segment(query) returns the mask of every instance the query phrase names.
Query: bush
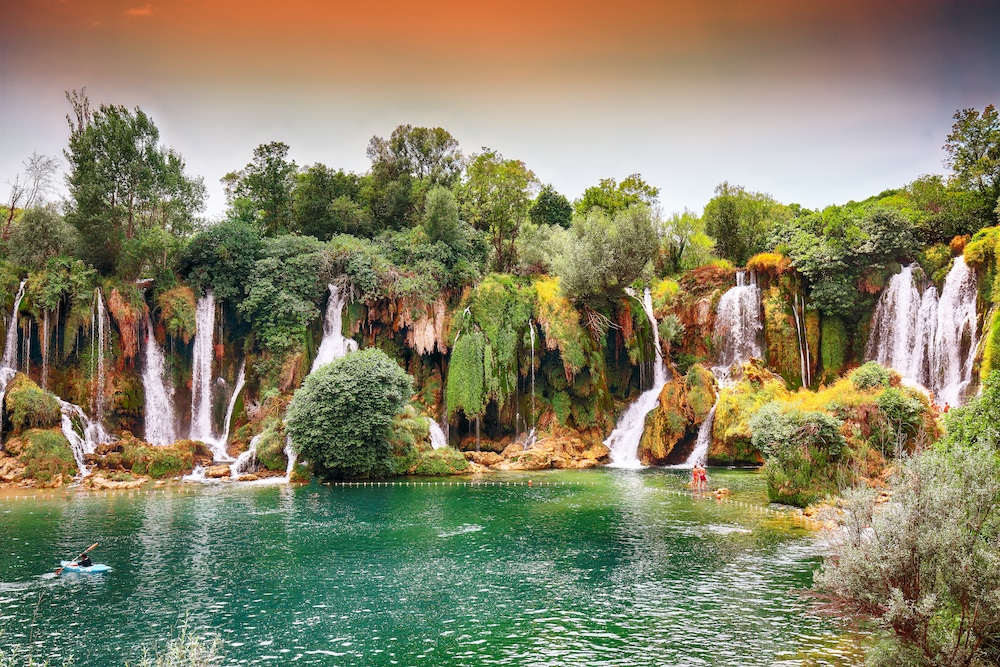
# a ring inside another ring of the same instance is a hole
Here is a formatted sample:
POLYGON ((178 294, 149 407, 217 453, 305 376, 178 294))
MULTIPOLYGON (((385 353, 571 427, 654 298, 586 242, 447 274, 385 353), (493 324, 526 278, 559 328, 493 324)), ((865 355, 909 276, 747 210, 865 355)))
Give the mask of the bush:
POLYGON ((442 448, 421 453, 418 463, 411 474, 421 476, 434 476, 458 474, 467 471, 470 466, 462 453, 451 447, 442 448))
POLYGON ((890 371, 876 362, 870 361, 853 371, 849 376, 853 385, 859 390, 869 390, 885 388, 890 385, 890 371))
POLYGON ((19 458, 20 462, 26 466, 25 476, 43 482, 50 482, 60 475, 67 480, 77 473, 77 467, 70 444, 59 429, 43 430, 34 429, 26 432, 22 438, 27 442, 19 458))
POLYGON ((192 289, 187 286, 178 286, 157 295, 157 304, 160 309, 160 317, 164 324, 167 334, 179 339, 188 344, 196 332, 196 300, 192 289))
POLYGON ((370 348, 338 359, 310 374, 295 394, 288 412, 287 429, 298 455, 312 463, 318 475, 336 478, 351 478, 381 476, 389 471, 392 449, 389 440, 394 417, 403 409, 412 392, 412 378, 381 350, 370 348))
POLYGON ((43 390, 26 376, 22 374, 18 374, 8 387, 5 399, 5 406, 8 412, 8 417, 16 433, 20 433, 24 428, 43 429, 58 426, 61 422, 61 407, 56 397, 52 394, 43 390))
POLYGON ((150 445, 139 440, 126 431, 120 441, 122 447, 121 462, 123 466, 130 469, 133 474, 157 479, 177 476, 192 470, 194 465, 194 444, 190 441, 181 441, 165 447, 150 445))

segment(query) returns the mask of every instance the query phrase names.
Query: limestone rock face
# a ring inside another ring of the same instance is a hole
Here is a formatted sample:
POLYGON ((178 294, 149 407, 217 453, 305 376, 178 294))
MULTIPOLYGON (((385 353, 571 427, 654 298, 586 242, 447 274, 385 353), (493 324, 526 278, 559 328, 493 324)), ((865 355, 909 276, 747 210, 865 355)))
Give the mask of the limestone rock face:
POLYGON ((14 456, 5 456, 0 453, 0 483, 9 484, 13 484, 21 481, 23 477, 26 467, 20 463, 18 459, 14 456))
POLYGON ((85 483, 87 487, 96 490, 118 490, 139 488, 145 484, 147 480, 143 478, 119 481, 109 480, 99 475, 95 475, 87 478, 85 483))
POLYGON ((671 465, 683 462, 691 452, 697 432, 697 427, 702 423, 714 404, 717 392, 714 377, 708 369, 699 364, 691 367, 686 376, 673 378, 661 390, 657 407, 648 415, 644 434, 640 442, 638 456, 643 463, 649 465, 671 465))
POLYGON ((231 468, 227 465, 218 465, 205 468, 205 477, 213 479, 226 478, 231 476, 231 468))
POLYGON ((497 464, 504 460, 502 456, 494 452, 482 451, 478 452, 472 451, 468 451, 463 453, 468 461, 483 466, 492 466, 497 464))

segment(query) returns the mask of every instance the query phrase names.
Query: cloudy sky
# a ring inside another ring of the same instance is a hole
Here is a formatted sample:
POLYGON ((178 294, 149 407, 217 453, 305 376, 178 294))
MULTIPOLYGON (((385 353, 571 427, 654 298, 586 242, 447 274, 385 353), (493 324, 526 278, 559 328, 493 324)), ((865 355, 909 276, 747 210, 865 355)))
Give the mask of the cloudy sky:
POLYGON ((256 144, 284 140, 299 166, 319 162, 360 172, 370 167, 364 151, 371 135, 387 136, 400 123, 449 129, 468 155, 486 145, 523 162, 572 200, 600 179, 638 172, 659 189, 664 210, 701 209, 723 179, 811 208, 863 198, 928 173, 944 173, 942 147, 956 109, 1000 103, 1000 3, 995 0, 624 0, 360 1, 314 0, 21 0, 5 5, 0 26, 0 197, 31 151, 60 156, 67 137, 65 90, 85 88, 92 102, 139 106, 154 118, 164 142, 185 156, 189 173, 203 176, 210 192, 207 213, 215 216, 225 207, 219 178, 247 163, 256 144))

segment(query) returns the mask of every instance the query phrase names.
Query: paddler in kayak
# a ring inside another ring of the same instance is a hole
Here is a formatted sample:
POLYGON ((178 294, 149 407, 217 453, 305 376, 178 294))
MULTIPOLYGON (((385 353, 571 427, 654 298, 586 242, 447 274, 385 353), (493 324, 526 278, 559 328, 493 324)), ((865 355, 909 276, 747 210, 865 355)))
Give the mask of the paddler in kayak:
POLYGON ((77 557, 75 564, 81 567, 90 567, 94 564, 88 553, 84 552, 77 557))

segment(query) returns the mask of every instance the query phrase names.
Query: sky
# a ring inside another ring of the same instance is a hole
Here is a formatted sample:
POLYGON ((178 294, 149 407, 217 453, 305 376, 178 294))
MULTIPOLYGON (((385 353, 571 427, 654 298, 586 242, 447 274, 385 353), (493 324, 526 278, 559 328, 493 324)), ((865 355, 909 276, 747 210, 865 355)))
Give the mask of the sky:
POLYGON ((1000 102, 1000 0, 615 0, 490 0, 383 0, 376 2, 329 0, 21 0, 4 5, 0 31, 0 200, 32 151, 61 157, 68 137, 66 91, 84 88, 91 101, 143 108, 159 127, 162 142, 182 154, 189 174, 203 176, 209 193, 205 216, 218 217, 226 207, 220 177, 249 163, 256 145, 282 140, 299 166, 321 163, 361 173, 370 167, 365 148, 373 135, 386 137, 400 124, 446 128, 467 155, 488 147, 521 161, 572 201, 601 179, 638 173, 659 189, 663 211, 701 210, 723 180, 812 208, 862 199, 927 174, 946 173, 942 148, 957 110, 1000 102))

